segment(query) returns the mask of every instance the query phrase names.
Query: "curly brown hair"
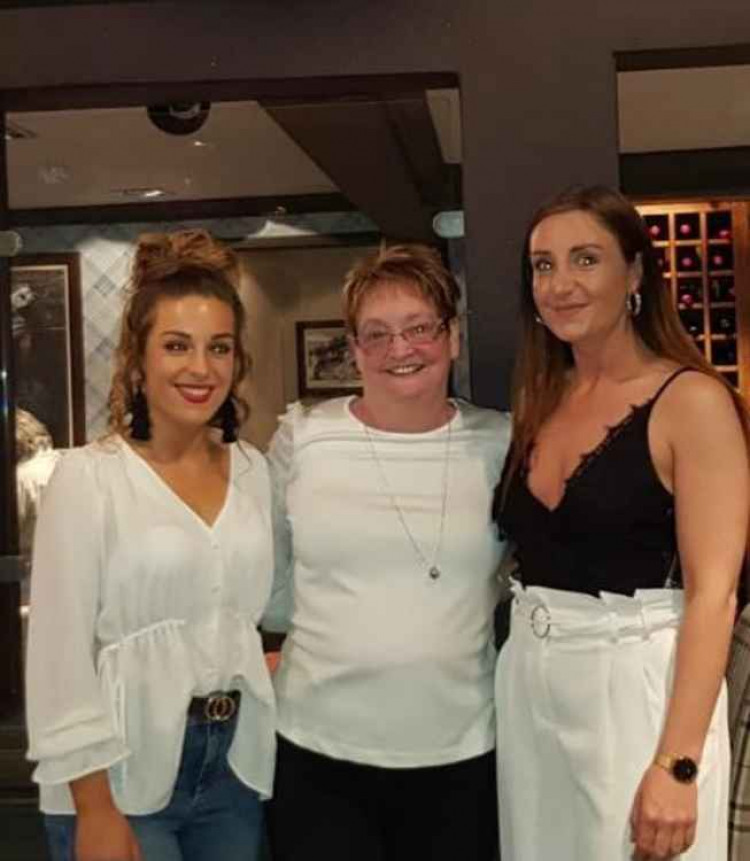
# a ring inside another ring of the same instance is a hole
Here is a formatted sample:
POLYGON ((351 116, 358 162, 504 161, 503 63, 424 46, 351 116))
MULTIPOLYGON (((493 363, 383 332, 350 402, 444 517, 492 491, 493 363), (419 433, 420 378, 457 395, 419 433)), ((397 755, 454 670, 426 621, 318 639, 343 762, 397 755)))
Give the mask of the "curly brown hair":
MULTIPOLYGON (((217 241, 205 230, 186 230, 172 233, 145 234, 140 237, 136 248, 128 295, 123 312, 119 340, 114 355, 115 368, 108 398, 110 432, 129 436, 129 419, 136 390, 143 378, 143 360, 147 339, 153 323, 155 309, 160 300, 196 296, 212 297, 228 305, 234 313, 235 364, 232 388, 229 396, 238 410, 240 424, 248 416, 249 406, 237 390, 250 369, 250 359, 244 343, 246 313, 238 292, 238 262, 233 251, 217 241)), ((210 426, 220 426, 221 420, 218 413, 209 422, 210 426)))

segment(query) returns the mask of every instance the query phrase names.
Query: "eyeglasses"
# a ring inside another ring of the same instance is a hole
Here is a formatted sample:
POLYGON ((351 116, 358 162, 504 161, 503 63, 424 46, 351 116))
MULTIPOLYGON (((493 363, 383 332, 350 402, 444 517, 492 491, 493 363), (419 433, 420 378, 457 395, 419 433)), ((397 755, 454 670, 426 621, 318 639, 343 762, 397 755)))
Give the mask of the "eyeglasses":
POLYGON ((447 320, 436 320, 428 323, 420 323, 409 326, 399 331, 392 331, 384 329, 375 329, 369 330, 355 338, 356 343, 366 353, 370 355, 383 355, 389 351, 397 337, 402 337, 407 344, 413 347, 424 346, 431 344, 448 328, 447 320))

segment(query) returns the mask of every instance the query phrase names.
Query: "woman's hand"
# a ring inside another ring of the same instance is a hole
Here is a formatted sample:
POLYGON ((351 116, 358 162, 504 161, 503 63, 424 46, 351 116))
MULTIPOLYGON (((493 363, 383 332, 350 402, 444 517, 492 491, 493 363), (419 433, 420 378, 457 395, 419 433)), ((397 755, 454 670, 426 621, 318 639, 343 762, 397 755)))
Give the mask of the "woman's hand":
POLYGON ((125 816, 112 804, 93 810, 78 813, 76 820, 75 853, 75 861, 144 861, 133 831, 125 816))
POLYGON ((695 782, 688 784, 680 783, 666 771, 652 764, 645 773, 636 795, 631 815, 632 837, 638 859, 670 859, 687 850, 694 842, 697 817, 697 786, 695 782))

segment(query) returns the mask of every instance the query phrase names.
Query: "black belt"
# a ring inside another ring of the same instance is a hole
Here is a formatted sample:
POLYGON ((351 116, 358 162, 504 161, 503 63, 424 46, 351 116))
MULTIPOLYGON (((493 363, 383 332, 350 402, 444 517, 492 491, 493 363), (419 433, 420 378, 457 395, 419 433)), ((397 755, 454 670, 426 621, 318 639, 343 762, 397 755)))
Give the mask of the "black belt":
POLYGON ((235 690, 227 692, 217 691, 205 697, 193 697, 188 708, 188 716, 211 723, 216 722, 226 722, 235 716, 239 708, 241 696, 239 691, 235 690))

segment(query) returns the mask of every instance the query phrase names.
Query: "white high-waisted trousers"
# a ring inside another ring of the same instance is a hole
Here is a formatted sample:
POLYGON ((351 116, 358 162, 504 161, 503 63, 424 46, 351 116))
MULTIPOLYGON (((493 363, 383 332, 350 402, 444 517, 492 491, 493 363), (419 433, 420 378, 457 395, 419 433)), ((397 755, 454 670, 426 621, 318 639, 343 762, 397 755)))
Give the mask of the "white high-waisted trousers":
MULTIPOLYGON (((643 774, 656 753, 670 690, 683 597, 680 590, 654 589, 638 591, 633 598, 604 592, 600 597, 515 584, 511 633, 501 652, 496 675, 499 811, 502 861, 630 861, 634 850, 630 838, 630 813, 643 774)), ((696 842, 681 861, 724 861, 727 856, 727 826, 730 759, 725 690, 722 686, 700 764, 698 783, 699 798, 696 842)))

